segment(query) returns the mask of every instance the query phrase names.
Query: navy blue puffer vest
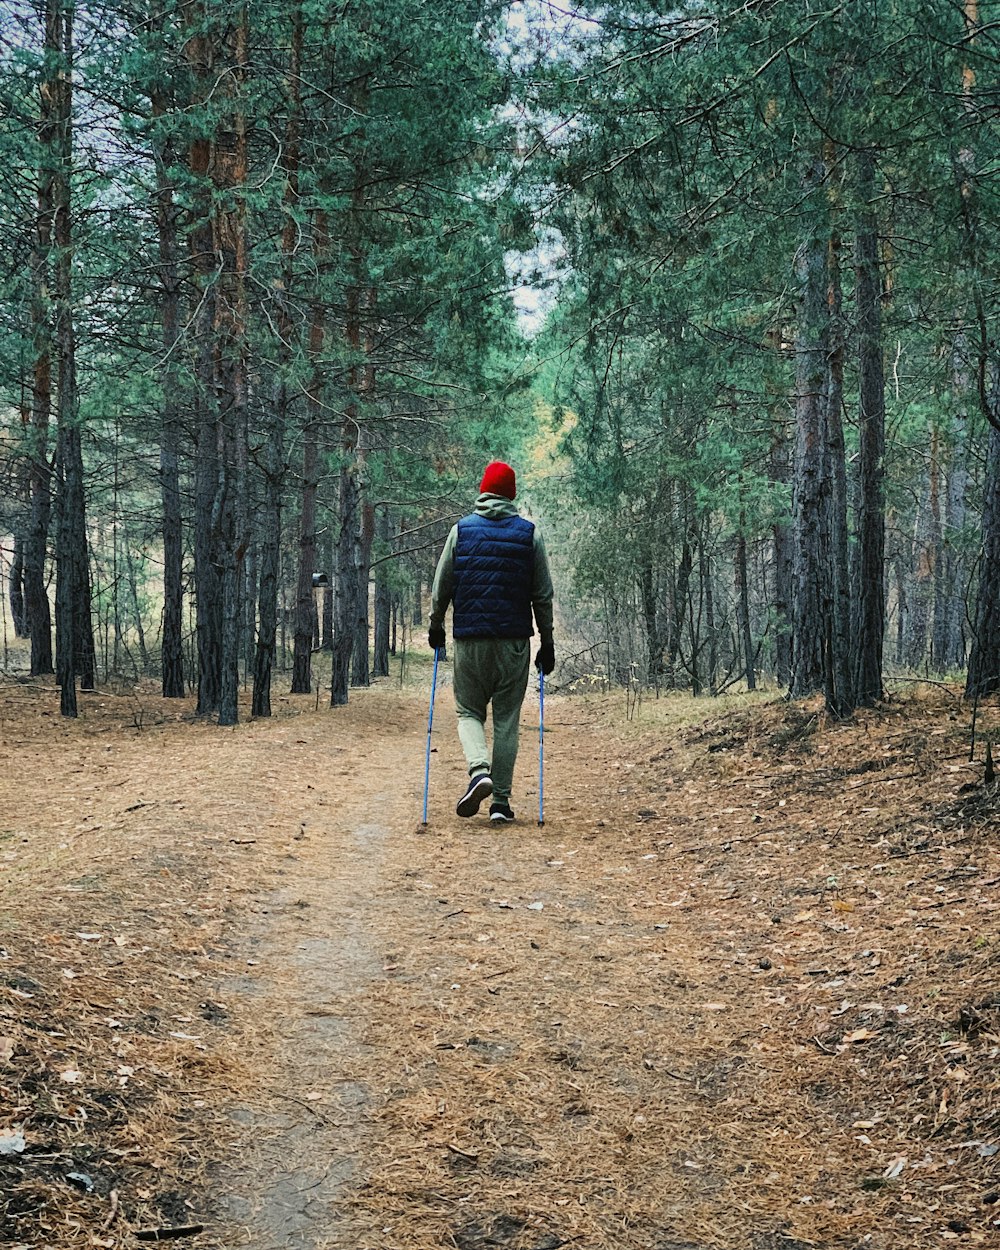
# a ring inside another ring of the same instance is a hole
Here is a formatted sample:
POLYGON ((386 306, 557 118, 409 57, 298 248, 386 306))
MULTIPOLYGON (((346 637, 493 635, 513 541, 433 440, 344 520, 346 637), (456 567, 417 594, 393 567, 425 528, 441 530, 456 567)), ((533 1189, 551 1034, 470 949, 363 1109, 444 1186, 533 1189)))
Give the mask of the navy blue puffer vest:
POLYGON ((453 632, 455 638, 527 638, 532 636, 531 592, 534 558, 534 524, 516 515, 491 519, 474 514, 459 521, 454 561, 453 632))

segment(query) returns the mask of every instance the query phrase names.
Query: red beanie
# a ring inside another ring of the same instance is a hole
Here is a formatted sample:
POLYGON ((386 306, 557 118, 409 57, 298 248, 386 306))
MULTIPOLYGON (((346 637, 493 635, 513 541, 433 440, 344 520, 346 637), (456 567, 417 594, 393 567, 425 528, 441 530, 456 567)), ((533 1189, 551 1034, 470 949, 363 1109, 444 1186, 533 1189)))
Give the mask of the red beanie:
POLYGON ((515 498, 516 490, 515 474, 513 468, 504 462, 494 461, 489 464, 485 470, 480 485, 480 493, 489 493, 503 496, 511 500, 515 498))

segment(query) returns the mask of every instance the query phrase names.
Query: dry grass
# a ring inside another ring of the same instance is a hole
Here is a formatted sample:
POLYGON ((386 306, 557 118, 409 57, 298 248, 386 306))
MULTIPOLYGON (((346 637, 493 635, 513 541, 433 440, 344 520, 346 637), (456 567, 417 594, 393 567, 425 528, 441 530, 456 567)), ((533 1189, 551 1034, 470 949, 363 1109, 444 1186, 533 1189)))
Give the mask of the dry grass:
MULTIPOLYGON (((336 1091, 346 1082, 367 1090, 367 1101, 338 1132, 357 1165, 335 1204, 350 1233, 319 1220, 309 1244, 365 1250, 556 1250, 779 1250, 1000 1244, 1000 1034, 997 800, 966 761, 967 715, 945 691, 917 691, 847 724, 828 723, 818 708, 764 701, 647 701, 630 723, 614 698, 553 699, 548 715, 546 829, 533 827, 531 714, 527 712, 518 825, 499 831, 448 814, 462 777, 447 701, 440 715, 429 833, 416 829, 427 697, 391 686, 360 695, 341 716, 291 703, 302 714, 230 731, 146 715, 141 731, 112 699, 75 727, 42 716, 42 692, 5 689, 2 732, 14 823, 0 835, 5 960, 0 963, 0 1033, 15 1043, 0 1071, 0 1128, 23 1123, 31 1150, 1 1167, 0 1239, 59 1247, 132 1245, 129 1231, 211 1211, 219 1165, 245 1146, 231 1108, 299 1099, 303 1116, 340 1124, 336 1091), (294 938, 308 916, 312 932, 344 938, 320 1010, 347 1024, 335 1045, 302 1031, 317 1002, 294 938), (274 962, 250 1001, 206 995, 226 969, 244 968, 251 935, 274 962), (79 1195, 64 1179, 75 1169, 95 1177, 96 1193, 79 1195), (283 902, 248 921, 281 873, 283 902), (376 846, 355 831, 376 824, 389 832, 376 846)), ((218 1220, 191 1246, 238 1244, 218 1220)))

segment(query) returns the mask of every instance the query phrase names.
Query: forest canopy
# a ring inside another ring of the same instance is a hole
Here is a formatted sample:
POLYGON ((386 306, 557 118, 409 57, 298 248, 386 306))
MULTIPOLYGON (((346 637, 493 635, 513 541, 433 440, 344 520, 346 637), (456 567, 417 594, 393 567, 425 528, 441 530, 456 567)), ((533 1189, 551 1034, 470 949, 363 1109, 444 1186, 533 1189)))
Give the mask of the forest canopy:
POLYGON ((799 696, 821 693, 838 716, 881 698, 887 674, 960 678, 974 699, 1000 689, 1000 397, 997 96, 1000 8, 973 0, 827 6, 801 0, 675 4, 459 3, 443 13, 419 0, 149 3, 0 2, 0 136, 6 192, 0 201, 0 467, 5 666, 57 677, 63 714, 76 715, 76 693, 112 676, 158 678, 168 699, 196 689, 198 713, 235 723, 242 684, 252 686, 251 715, 268 715, 274 681, 306 694, 322 680, 334 706, 379 675, 421 620, 422 594, 444 533, 471 501, 482 465, 495 454, 518 464, 530 509, 545 520, 557 568, 564 685, 580 678, 708 693, 770 681, 799 696))

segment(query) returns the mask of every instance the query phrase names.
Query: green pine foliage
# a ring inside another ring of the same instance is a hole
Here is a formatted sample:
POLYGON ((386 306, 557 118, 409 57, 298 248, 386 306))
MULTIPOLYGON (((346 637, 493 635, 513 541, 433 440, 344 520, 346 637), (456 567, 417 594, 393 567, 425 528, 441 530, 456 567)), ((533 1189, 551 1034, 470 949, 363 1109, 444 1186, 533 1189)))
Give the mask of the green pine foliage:
MULTIPOLYGON (((996 5, 979 5, 979 30, 966 29, 961 7, 907 1, 896 5, 823 7, 785 4, 605 5, 580 9, 563 57, 526 39, 532 132, 539 136, 534 183, 523 191, 566 250, 558 305, 537 343, 539 394, 572 415, 563 440, 573 497, 588 516, 572 526, 579 548, 572 565, 590 636, 630 634, 622 650, 656 674, 663 656, 641 653, 683 625, 672 596, 683 577, 684 537, 692 532, 704 555, 687 584, 687 635, 668 680, 696 684, 707 596, 714 597, 719 669, 711 684, 728 681, 736 660, 734 539, 741 535, 751 544, 753 633, 760 665, 776 668, 775 640, 787 625, 775 609, 774 538, 790 516, 797 250, 811 235, 840 248, 846 352, 844 408, 849 467, 858 460, 853 250, 858 213, 871 206, 878 220, 883 271, 883 345, 888 381, 886 485, 889 520, 888 568, 902 571, 889 593, 890 625, 908 639, 899 662, 943 665, 913 604, 945 561, 963 604, 978 541, 977 503, 986 428, 975 391, 976 368, 990 367, 997 287, 986 258, 997 248, 987 224, 994 200, 996 136, 986 114, 998 47, 989 23, 996 5), (858 186, 858 152, 875 153, 874 202, 858 186), (803 172, 816 153, 827 162, 821 185, 805 186, 803 172), (645 614, 661 623, 643 631, 643 584, 654 583, 645 614)), ((954 652, 965 653, 970 632, 959 622, 954 652)))
MULTIPOLYGON (((855 248, 866 213, 878 233, 887 440, 884 464, 888 665, 951 672, 965 664, 973 641, 989 415, 997 405, 997 137, 993 118, 1000 4, 942 5, 927 0, 835 7, 730 0, 561 6, 470 0, 441 12, 421 0, 263 3, 100 0, 77 11, 72 192, 76 361, 102 670, 155 671, 159 644, 163 420, 175 414, 182 504, 187 678, 196 681, 192 594, 197 454, 205 415, 215 403, 211 307, 224 267, 210 228, 228 213, 247 241, 238 343, 246 358, 245 499, 249 526, 245 605, 254 603, 255 560, 272 522, 266 482, 278 475, 283 527, 277 596, 287 615, 295 595, 304 435, 319 438, 318 551, 330 561, 343 471, 357 468, 363 499, 387 517, 372 557, 389 564, 398 600, 427 577, 437 541, 468 502, 485 457, 512 458, 550 535, 567 632, 605 646, 603 665, 630 679, 719 690, 755 671, 784 682, 791 611, 783 566, 795 511, 796 346, 802 295, 795 260, 812 240, 839 262, 839 303, 829 330, 842 349, 850 547, 857 551, 860 371, 855 248), (225 151, 238 123, 246 129, 247 168, 225 186, 196 154, 225 151), (179 339, 165 349, 164 222, 173 241, 179 339), (513 305, 518 267, 535 290, 536 314, 518 323, 513 305)), ((34 264, 46 150, 39 122, 44 7, 6 7, 0 57, 0 150, 8 188, 0 206, 0 406, 5 574, 30 512, 27 433, 45 292, 34 264)), ((247 605, 245 656, 251 656, 257 609, 247 605)))

